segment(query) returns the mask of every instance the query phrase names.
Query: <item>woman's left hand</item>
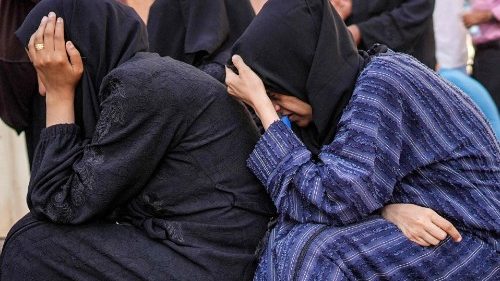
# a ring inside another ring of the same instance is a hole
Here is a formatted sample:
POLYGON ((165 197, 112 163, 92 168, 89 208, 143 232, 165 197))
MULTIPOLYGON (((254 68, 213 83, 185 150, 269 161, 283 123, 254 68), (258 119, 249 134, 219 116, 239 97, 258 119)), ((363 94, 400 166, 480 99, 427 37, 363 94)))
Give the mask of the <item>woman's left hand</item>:
POLYGON ((262 81, 254 71, 244 63, 243 59, 240 56, 236 55, 232 57, 232 61, 239 74, 237 74, 230 69, 226 67, 226 77, 225 82, 227 86, 228 93, 238 99, 244 102, 253 108, 261 120, 264 127, 266 129, 275 121, 280 120, 271 101, 267 95, 266 90, 262 81))
POLYGON ((37 31, 31 36, 28 47, 29 56, 37 72, 40 83, 45 87, 40 87, 41 89, 45 88, 45 93, 40 93, 46 95, 47 113, 47 126, 62 123, 74 123, 74 101, 75 89, 83 74, 83 63, 79 52, 71 42, 65 43, 64 34, 64 24, 62 18, 56 18, 55 13, 51 12, 48 16, 43 18, 37 31))
POLYGON ((431 209, 412 204, 388 204, 382 210, 382 216, 387 220, 396 225, 408 239, 422 246, 426 246, 437 245, 449 235, 456 242, 460 242, 462 238, 457 229, 448 221, 431 209))

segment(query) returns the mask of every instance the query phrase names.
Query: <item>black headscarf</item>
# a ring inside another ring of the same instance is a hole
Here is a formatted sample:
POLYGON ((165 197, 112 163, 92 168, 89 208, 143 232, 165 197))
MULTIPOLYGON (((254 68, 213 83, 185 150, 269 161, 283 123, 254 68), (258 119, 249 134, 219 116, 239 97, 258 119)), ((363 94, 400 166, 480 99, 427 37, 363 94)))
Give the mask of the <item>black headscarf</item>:
POLYGON ((313 123, 306 128, 293 127, 295 132, 313 154, 317 154, 321 146, 329 143, 333 140, 341 113, 351 97, 358 74, 363 68, 365 64, 365 58, 357 51, 350 34, 339 15, 333 10, 328 0, 269 0, 234 46, 232 53, 241 55, 244 60, 263 80, 267 87, 279 93, 292 95, 310 104, 313 110, 313 123))
POLYGON ((21 27, 17 30, 16 35, 26 46, 30 37, 37 29, 43 16, 47 16, 50 11, 55 12, 57 16, 64 18, 65 40, 71 40, 80 52, 84 63, 84 74, 75 92, 75 111, 76 123, 83 129, 86 138, 92 138, 100 112, 100 102, 98 94, 102 80, 110 71, 131 58, 138 52, 147 50, 148 46, 146 29, 142 21, 134 10, 114 0, 43 0, 29 13, 21 27))
POLYGON ((150 10, 147 28, 149 33, 150 51, 158 53, 162 56, 168 56, 195 66, 199 66, 205 63, 214 62, 224 65, 229 57, 231 47, 255 16, 254 12, 249 0, 156 0, 150 10))

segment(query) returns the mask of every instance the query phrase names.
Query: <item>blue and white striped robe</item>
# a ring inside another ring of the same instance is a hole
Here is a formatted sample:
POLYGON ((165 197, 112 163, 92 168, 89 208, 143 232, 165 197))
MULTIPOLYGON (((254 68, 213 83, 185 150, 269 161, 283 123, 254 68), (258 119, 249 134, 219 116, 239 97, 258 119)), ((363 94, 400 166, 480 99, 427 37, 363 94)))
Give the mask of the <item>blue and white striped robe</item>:
POLYGON ((313 161, 310 153, 290 129, 280 122, 274 123, 260 140, 248 161, 248 165, 266 187, 280 213, 278 224, 274 227, 261 257, 255 280, 460 280, 500 280, 500 147, 489 125, 470 99, 410 56, 391 52, 375 57, 360 74, 353 95, 340 120, 338 133, 332 143, 323 147, 318 161, 313 161), (454 223, 464 237, 461 243, 455 243, 448 238, 435 247, 422 247, 408 240, 395 226, 381 218, 376 212, 387 203, 411 203, 431 208, 454 223))

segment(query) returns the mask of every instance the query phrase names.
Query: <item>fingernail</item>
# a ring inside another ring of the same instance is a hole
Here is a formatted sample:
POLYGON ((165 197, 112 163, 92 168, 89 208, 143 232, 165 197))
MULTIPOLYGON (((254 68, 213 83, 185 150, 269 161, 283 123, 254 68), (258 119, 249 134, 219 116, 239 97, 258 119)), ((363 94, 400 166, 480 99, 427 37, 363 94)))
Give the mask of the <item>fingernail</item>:
POLYGON ((41 23, 44 23, 48 20, 47 16, 44 16, 41 21, 41 23))
POLYGON ((64 22, 63 21, 63 20, 60 16, 58 19, 57 17, 57 22, 60 23, 64 22))
POLYGON ((53 12, 51 12, 48 14, 49 18, 52 18, 56 16, 57 15, 53 12))
POLYGON ((73 48, 74 46, 71 41, 69 41, 66 43, 69 48, 73 48))
POLYGON ((232 60, 238 60, 239 56, 237 55, 233 55, 232 58, 232 60))

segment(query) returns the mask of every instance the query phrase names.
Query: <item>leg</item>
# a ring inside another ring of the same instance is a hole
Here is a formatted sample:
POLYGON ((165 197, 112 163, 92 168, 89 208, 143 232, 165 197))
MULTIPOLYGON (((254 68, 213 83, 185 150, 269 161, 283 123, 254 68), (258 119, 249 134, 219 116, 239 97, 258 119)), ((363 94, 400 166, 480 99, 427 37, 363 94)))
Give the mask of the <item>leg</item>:
POLYGON ((280 225, 278 232, 271 235, 274 239, 261 259, 257 272, 257 276, 271 276, 278 280, 331 280, 335 278, 341 278, 353 280, 497 280, 500 275, 500 257, 492 246, 468 233, 462 231, 463 240, 459 243, 454 243, 448 238, 436 247, 422 247, 408 240, 395 226, 380 218, 374 217, 362 222, 347 226, 337 227, 313 224, 303 224, 290 227, 280 225))
POLYGON ((132 226, 106 223, 94 223, 76 226, 58 225, 36 220, 31 215, 27 215, 16 224, 8 235, 0 261, 1 266, 0 280, 188 280, 211 280, 204 270, 178 254, 166 245, 153 240, 147 237, 138 229, 132 226))

